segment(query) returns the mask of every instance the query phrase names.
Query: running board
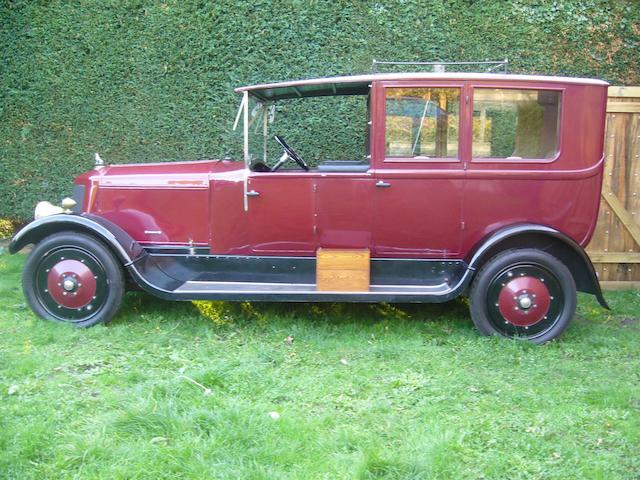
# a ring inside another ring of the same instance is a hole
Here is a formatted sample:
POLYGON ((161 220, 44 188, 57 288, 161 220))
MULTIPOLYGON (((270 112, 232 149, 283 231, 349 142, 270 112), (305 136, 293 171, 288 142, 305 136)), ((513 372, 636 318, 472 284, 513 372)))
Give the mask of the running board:
POLYGON ((173 291, 174 298, 199 299, 245 300, 260 301, 321 302, 427 302, 440 302, 447 301, 456 296, 457 290, 446 284, 429 286, 415 285, 371 285, 368 292, 318 291, 315 284, 258 283, 242 282, 210 282, 188 281, 173 291))
POLYGON ((159 297, 174 300, 280 301, 289 302, 400 302, 418 303, 444 302, 454 298, 464 291, 471 277, 471 272, 465 263, 461 261, 372 259, 372 284, 368 291, 319 291, 315 282, 315 259, 275 257, 268 258, 244 257, 226 258, 207 256, 192 257, 155 255, 151 254, 129 266, 129 271, 141 288, 159 297))

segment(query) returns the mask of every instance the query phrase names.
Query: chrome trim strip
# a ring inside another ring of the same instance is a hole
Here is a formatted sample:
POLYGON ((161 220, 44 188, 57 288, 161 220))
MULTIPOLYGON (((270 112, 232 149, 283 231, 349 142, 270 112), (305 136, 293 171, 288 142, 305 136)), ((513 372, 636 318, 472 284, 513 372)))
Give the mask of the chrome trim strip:
POLYGON ((322 295, 351 294, 377 295, 382 294, 405 295, 437 295, 446 293, 450 291, 446 284, 441 284, 432 286, 410 285, 403 286, 371 285, 369 291, 320 291, 316 290, 316 284, 267 283, 249 282, 212 282, 188 281, 173 291, 176 293, 185 293, 189 292, 206 293, 227 293, 231 291, 236 294, 254 294, 259 293, 282 294, 288 294, 309 293, 322 295), (253 289, 235 289, 239 286, 253 286, 253 289), (220 287, 216 288, 206 289, 206 287, 220 287))

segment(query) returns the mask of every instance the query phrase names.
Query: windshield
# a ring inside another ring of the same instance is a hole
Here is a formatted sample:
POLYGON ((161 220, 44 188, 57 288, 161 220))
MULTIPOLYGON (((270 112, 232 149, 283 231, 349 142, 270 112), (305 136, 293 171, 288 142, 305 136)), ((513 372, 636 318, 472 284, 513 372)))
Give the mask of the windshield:
POLYGON ((266 163, 269 137, 269 120, 273 121, 274 105, 269 105, 256 99, 253 95, 249 95, 249 151, 250 161, 260 160, 266 163))
MULTIPOLYGON (((282 147, 273 139, 274 135, 280 135, 312 168, 327 162, 349 162, 368 163, 369 147, 369 120, 368 95, 345 95, 296 98, 265 103, 252 95, 248 95, 248 107, 247 111, 248 125, 248 163, 253 166, 257 162, 272 167, 283 154, 282 147)), ((244 128, 244 113, 239 111, 238 127, 244 128)), ((281 169, 297 169, 294 163, 288 162, 281 169)))

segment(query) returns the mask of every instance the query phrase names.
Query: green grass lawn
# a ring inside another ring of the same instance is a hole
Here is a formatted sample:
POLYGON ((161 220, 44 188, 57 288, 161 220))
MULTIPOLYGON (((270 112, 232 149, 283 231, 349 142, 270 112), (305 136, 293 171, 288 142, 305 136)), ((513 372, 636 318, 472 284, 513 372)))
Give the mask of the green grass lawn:
POLYGON ((477 336, 463 301, 441 305, 407 306, 253 304, 251 308, 229 305, 231 324, 221 326, 200 315, 191 303, 168 303, 141 293, 128 294, 123 309, 110 325, 81 330, 36 318, 26 306, 19 284, 23 256, 0 254, 0 477, 17 479, 118 478, 360 479, 599 478, 640 478, 640 294, 634 291, 607 293, 613 312, 604 311, 589 297, 581 295, 577 317, 561 340, 542 346, 477 336))

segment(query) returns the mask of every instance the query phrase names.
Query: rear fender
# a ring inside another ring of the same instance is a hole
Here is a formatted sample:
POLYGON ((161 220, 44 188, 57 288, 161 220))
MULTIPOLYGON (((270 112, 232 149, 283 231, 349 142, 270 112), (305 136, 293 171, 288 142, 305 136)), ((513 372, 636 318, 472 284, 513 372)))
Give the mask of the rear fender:
POLYGON ((565 264, 572 274, 578 291, 594 295, 602 307, 610 309, 602 293, 601 288, 595 269, 584 249, 573 240, 564 234, 550 227, 534 224, 520 224, 502 229, 481 242, 479 246, 466 259, 471 269, 478 270, 491 258, 502 251, 515 248, 536 248, 547 252, 553 255, 565 264))

